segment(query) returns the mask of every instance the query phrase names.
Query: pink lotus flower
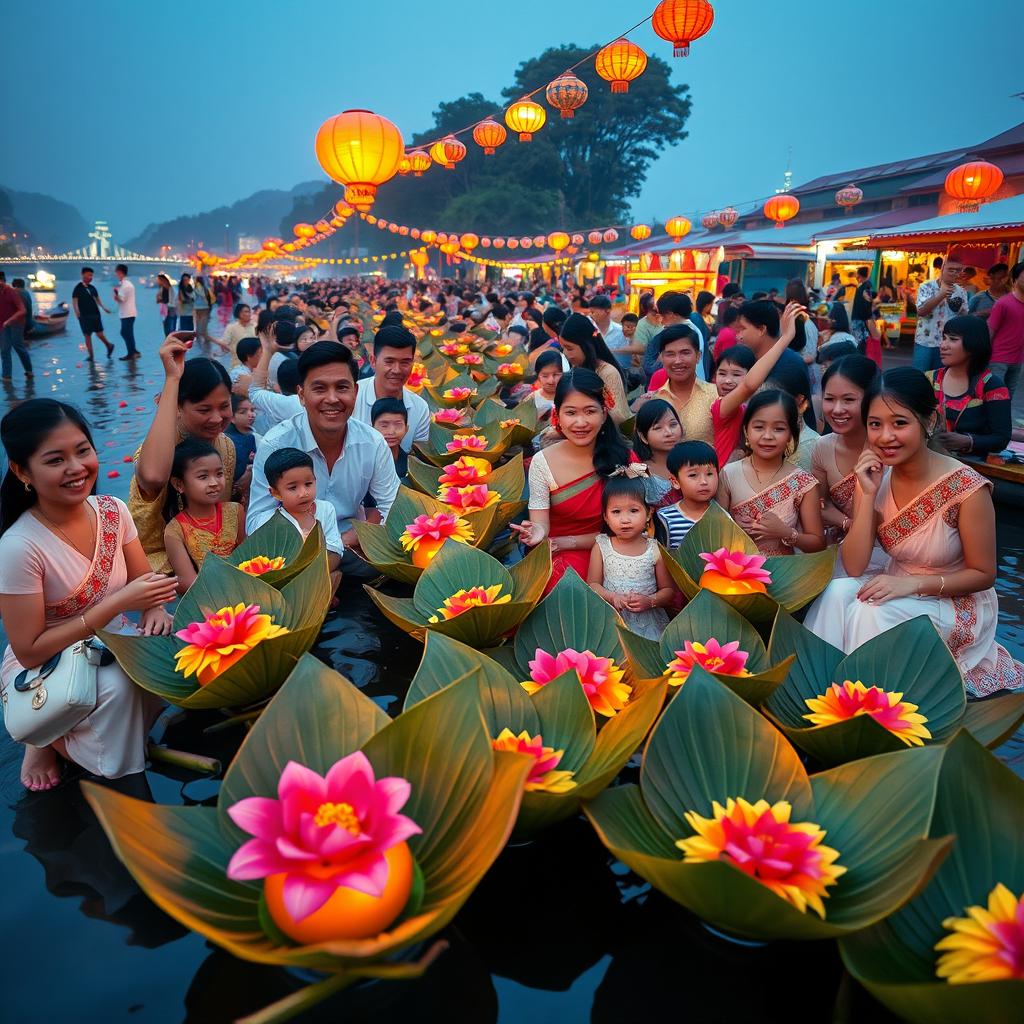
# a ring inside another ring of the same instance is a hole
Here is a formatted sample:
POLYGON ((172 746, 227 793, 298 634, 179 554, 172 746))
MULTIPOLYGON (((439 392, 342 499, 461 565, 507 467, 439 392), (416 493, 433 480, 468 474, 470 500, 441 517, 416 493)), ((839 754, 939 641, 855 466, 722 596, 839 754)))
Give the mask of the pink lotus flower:
POLYGON ((525 784, 526 791, 545 791, 555 793, 563 793, 575 788, 577 784, 572 780, 573 771, 554 771, 564 755, 564 750, 557 750, 544 746, 541 734, 533 737, 525 730, 516 735, 506 727, 492 742, 493 749, 531 755, 534 759, 525 784))
POLYGON ((416 362, 413 366, 405 386, 408 389, 418 393, 422 390, 423 386, 431 383, 426 368, 423 363, 416 362))
POLYGON ((339 887, 345 887, 379 898, 386 888, 389 871, 384 855, 390 848, 423 831, 414 821, 398 812, 410 798, 410 782, 397 776, 375 780, 373 767, 363 753, 358 750, 335 763, 324 777, 292 760, 285 766, 278 784, 278 798, 248 797, 227 808, 233 823, 256 838, 246 841, 232 857, 226 872, 232 880, 245 881, 285 873, 283 892, 285 907, 295 920, 301 920, 321 908, 339 887))
POLYGON ((487 439, 481 436, 469 435, 459 435, 446 444, 446 451, 450 453, 460 451, 486 451, 489 446, 487 439))
POLYGON ((205 685, 224 672, 262 641, 286 634, 290 631, 285 627, 274 624, 270 615, 261 613, 258 605, 239 604, 235 606, 227 606, 214 612, 207 612, 204 621, 192 623, 174 635, 188 645, 176 652, 176 670, 182 672, 186 678, 195 673, 199 685, 205 685))
POLYGON ((446 486, 464 487, 485 482, 490 476, 493 470, 491 464, 485 460, 468 456, 464 456, 447 466, 438 479, 439 491, 446 486))
POLYGON ((821 696, 804 701, 812 713, 802 716, 817 726, 825 726, 866 714, 909 746, 923 746, 924 740, 933 738, 926 725, 928 719, 920 713, 918 705, 902 701, 903 693, 888 691, 875 686, 866 686, 860 681, 845 680, 842 684, 833 683, 821 696))
POLYGON ((442 393, 442 397, 448 401, 452 401, 465 402, 477 394, 476 389, 466 386, 459 386, 447 389, 442 393))
POLYGON ((456 358, 456 362, 463 365, 481 365, 484 360, 482 354, 471 352, 469 352, 456 358))
POLYGON ((497 491, 491 491, 486 484, 476 484, 463 487, 450 486, 439 490, 439 497, 442 502, 451 507, 457 509, 462 513, 471 513, 480 511, 498 502, 501 496, 497 491))
POLYGON ((720 645, 715 638, 711 638, 704 643, 684 641, 684 650, 676 651, 676 658, 670 662, 664 674, 668 677, 669 686, 677 686, 683 684, 694 667, 698 665, 708 671, 737 676, 747 676, 751 674, 745 667, 749 654, 739 649, 739 642, 735 641, 720 645))
POLYGON ((446 356, 456 356, 468 352, 468 345, 463 343, 449 342, 439 346, 439 351, 446 356))
POLYGON ((549 682, 571 669, 575 670, 594 712, 610 718, 624 707, 632 691, 631 687, 621 681, 625 671, 617 667, 612 659, 597 656, 591 651, 578 652, 573 649, 567 649, 553 655, 539 648, 535 651, 535 658, 529 662, 531 679, 520 684, 531 696, 549 682))
POLYGON ((432 415, 434 422, 461 425, 464 419, 464 414, 462 410, 456 408, 440 409, 432 415))
POLYGON ((712 553, 703 552, 698 556, 707 563, 701 577, 700 586, 719 594, 732 595, 758 593, 765 593, 767 584, 771 583, 771 574, 762 568, 766 561, 764 556, 747 554, 740 550, 731 551, 723 547, 712 553))

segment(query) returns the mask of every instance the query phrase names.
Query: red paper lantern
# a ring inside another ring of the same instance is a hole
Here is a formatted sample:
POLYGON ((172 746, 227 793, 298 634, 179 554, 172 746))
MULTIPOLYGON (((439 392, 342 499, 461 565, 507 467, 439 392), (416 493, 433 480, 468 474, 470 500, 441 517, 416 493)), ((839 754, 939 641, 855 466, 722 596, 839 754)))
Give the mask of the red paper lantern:
POLYGON ((475 142, 482 147, 484 155, 492 155, 497 147, 501 146, 507 140, 507 133, 505 127, 496 121, 488 118, 480 122, 474 127, 472 135, 475 142))
POLYGON ((602 232, 596 230, 588 233, 587 240, 591 245, 600 245, 603 237, 602 232))
POLYGON ((534 247, 541 248, 545 247, 547 243, 547 239, 545 235, 535 235, 531 240, 534 247))
POLYGON ((724 228, 729 229, 735 224, 738 218, 738 212, 730 206, 718 212, 718 223, 724 228))
POLYGON ((504 248, 506 243, 504 238, 499 236, 492 239, 492 243, 494 248, 499 249, 504 248))
POLYGON ((507 247, 511 250, 518 249, 519 245, 519 240, 515 238, 509 238, 507 241, 507 247))
POLYGON ((571 241, 572 245, 577 246, 582 246, 585 240, 583 233, 574 233, 571 237, 571 241))
POLYGON ((688 56, 690 43, 708 33, 714 21, 714 9, 707 0, 661 0, 651 18, 652 27, 656 34, 674 44, 674 57, 688 56))
POLYGON ((481 247, 486 248, 490 248, 492 243, 491 238, 487 236, 483 236, 480 240, 481 247))
POLYGON ((774 221, 776 228, 782 228, 785 222, 796 216, 800 208, 799 200, 793 195, 785 193, 769 197, 763 208, 764 215, 769 219, 774 221))
POLYGON ((947 194, 958 201, 958 211, 963 212, 976 212, 982 203, 996 193, 1002 184, 1004 176, 1000 168, 984 160, 965 163, 950 171, 945 180, 945 190, 947 194))
POLYGON ((561 118, 570 119, 574 117, 574 111, 583 105, 587 100, 589 93, 586 83, 571 72, 566 71, 557 77, 547 86, 545 94, 548 101, 554 108, 560 111, 561 118))
POLYGON ((710 212, 703 215, 701 219, 701 223, 705 230, 709 231, 719 223, 719 214, 716 212, 710 212))
POLYGON ((611 244, 618 240, 618 232, 613 228, 608 228, 603 234, 602 238, 605 243, 611 244))
POLYGON ((524 249, 528 249, 532 247, 533 243, 532 238, 528 237, 522 237, 519 241, 520 246, 524 249))
POLYGON ((456 163, 466 156, 466 146, 452 134, 434 143, 430 148, 429 154, 433 161, 448 169, 454 169, 456 163))

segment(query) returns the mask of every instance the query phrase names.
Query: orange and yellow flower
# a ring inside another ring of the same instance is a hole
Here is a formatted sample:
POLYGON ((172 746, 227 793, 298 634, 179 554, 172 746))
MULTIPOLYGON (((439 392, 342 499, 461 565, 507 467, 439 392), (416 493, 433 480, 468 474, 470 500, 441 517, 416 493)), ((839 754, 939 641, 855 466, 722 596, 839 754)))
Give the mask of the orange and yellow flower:
POLYGON ((461 451, 485 451, 489 447, 489 443, 485 437, 473 435, 457 435, 454 439, 446 444, 446 451, 450 453, 461 451))
POLYGON ((446 389, 442 394, 445 400, 450 401, 467 402, 477 394, 477 389, 466 386, 460 386, 446 389))
POLYGON ((431 415, 434 422, 458 425, 462 425, 464 421, 464 414, 463 410, 455 408, 440 409, 431 415))
MULTIPOLYGON (((450 597, 445 598, 443 605, 438 611, 442 619, 447 621, 467 611, 471 608, 503 604, 511 602, 511 594, 501 595, 501 583, 488 587, 480 586, 459 590, 450 597)), ((433 624, 442 621, 436 616, 432 616, 428 621, 433 624)))
POLYGON ((705 552, 698 555, 706 564, 700 580, 701 587, 722 595, 744 595, 758 593, 766 593, 767 584, 771 583, 771 573, 763 569, 766 557, 758 555, 749 555, 739 550, 731 551, 723 547, 711 553, 705 552))
POLYGON ((469 350, 468 344, 455 342, 449 342, 439 346, 439 351, 446 356, 456 356, 464 354, 469 350))
POLYGON ((589 702, 596 713, 610 718, 625 706, 632 691, 630 686, 622 682, 624 670, 618 667, 612 659, 598 656, 589 650, 581 652, 571 649, 562 650, 556 656, 537 647, 534 659, 529 662, 531 679, 520 684, 532 696, 549 682, 571 669, 575 670, 589 702))
POLYGON ((490 490, 486 484, 473 484, 467 486, 459 487, 455 486, 443 487, 439 489, 439 499, 445 504, 463 513, 471 513, 480 511, 500 501, 501 496, 499 492, 490 490))
POLYGON ((187 643, 175 655, 177 669, 187 678, 195 673, 199 685, 204 686, 228 669, 262 641, 286 634, 290 631, 285 627, 274 624, 270 615, 261 613, 258 605, 239 604, 206 614, 204 621, 192 623, 174 635, 187 643))
POLYGON ((513 350, 512 344, 502 343, 493 347, 490 353, 496 357, 505 357, 511 354, 513 350))
POLYGON ((966 907, 966 917, 948 917, 941 923, 950 933, 941 939, 934 948, 941 953, 936 965, 936 975, 954 984, 1024 979, 1024 893, 1018 898, 1000 882, 988 895, 987 908, 977 905, 966 907))
POLYGON ((528 731, 521 731, 517 737, 507 726, 492 742, 493 749, 531 755, 534 759, 524 787, 528 791, 544 791, 554 793, 565 793, 576 787, 576 782, 572 781, 573 771, 554 771, 564 755, 564 750, 557 750, 544 746, 541 735, 531 737, 528 731))
POLYGON ((416 517, 405 529, 399 538, 404 550, 412 553, 413 564, 424 569, 446 540, 450 539, 462 543, 471 544, 475 538, 472 528, 466 521, 452 513, 438 513, 432 516, 424 514, 416 517))
POLYGON ((802 716, 815 725, 826 726, 861 715, 868 715, 908 746, 922 746, 924 741, 932 737, 925 725, 927 718, 918 712, 918 705, 902 701, 903 693, 887 691, 875 686, 867 687, 862 682, 845 680, 842 684, 832 684, 821 697, 804 700, 812 713, 802 716))
POLYGON ((498 421, 501 429, 507 429, 521 425, 521 420, 518 418, 511 418, 498 421))
POLYGON ((487 460, 468 456, 464 456, 447 466, 443 471, 438 479, 439 491, 447 486, 463 487, 486 482, 493 470, 492 466, 487 460))
POLYGON ((523 376, 524 372, 523 368, 517 363, 503 363, 498 366, 496 370, 496 375, 503 380, 510 380, 517 379, 523 376))
POLYGON ((676 658, 670 662, 664 673, 670 686, 679 686, 685 682, 694 666, 698 665, 710 672, 738 676, 748 676, 752 674, 745 668, 749 653, 739 650, 739 641, 733 641, 721 646, 715 638, 711 638, 704 643, 684 641, 684 649, 676 652, 676 658))
POLYGON ((837 863, 839 852, 821 844, 826 834, 818 825, 810 822, 790 823, 791 806, 786 800, 770 805, 763 799, 753 804, 742 798, 729 798, 724 809, 717 801, 713 802, 712 818, 704 818, 693 812, 685 812, 684 818, 697 835, 676 841, 675 845, 683 851, 687 863, 722 861, 731 864, 758 881, 803 912, 810 907, 824 920, 825 910, 823 900, 829 896, 828 890, 847 869, 837 863))
POLYGON ((421 391, 424 386, 431 383, 426 367, 423 363, 417 362, 413 364, 409 377, 404 386, 408 389, 417 393, 421 391))
POLYGON ((258 576, 271 571, 279 570, 285 566, 287 560, 282 556, 270 557, 263 555, 259 555, 239 563, 238 568, 248 574, 258 576))

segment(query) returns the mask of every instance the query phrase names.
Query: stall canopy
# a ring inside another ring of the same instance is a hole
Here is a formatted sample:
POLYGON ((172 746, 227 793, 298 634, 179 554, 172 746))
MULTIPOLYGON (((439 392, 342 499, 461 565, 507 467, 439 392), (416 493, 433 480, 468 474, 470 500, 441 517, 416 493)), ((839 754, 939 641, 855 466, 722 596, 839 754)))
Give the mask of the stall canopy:
POLYGON ((872 232, 866 243, 867 248, 896 249, 927 248, 941 242, 992 242, 1024 239, 1024 194, 984 204, 978 212, 955 214, 927 219, 903 226, 872 232))
POLYGON ((936 207, 933 205, 925 207, 906 207, 887 211, 865 218, 852 218, 845 222, 828 226, 814 232, 815 241, 861 238, 868 237, 884 230, 912 224, 935 217, 937 212, 936 207))

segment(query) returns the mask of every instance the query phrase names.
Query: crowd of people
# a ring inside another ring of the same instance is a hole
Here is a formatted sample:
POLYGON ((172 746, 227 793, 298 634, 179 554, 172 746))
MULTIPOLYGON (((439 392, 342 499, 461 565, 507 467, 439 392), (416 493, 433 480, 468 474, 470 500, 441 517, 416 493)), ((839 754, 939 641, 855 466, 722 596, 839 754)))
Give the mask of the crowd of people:
MULTIPOLYGON (((802 281, 791 281, 782 294, 751 294, 730 283, 721 293, 642 295, 637 315, 624 313, 616 289, 470 284, 459 281, 316 280, 293 287, 255 280, 244 294, 228 282, 184 274, 176 285, 162 276, 155 297, 165 337, 158 354, 165 375, 152 421, 136 452, 128 502, 95 494, 99 462, 88 424, 73 406, 53 399, 29 399, 6 413, 0 430, 10 466, 0 486, 0 612, 10 642, 0 672, 2 686, 102 628, 160 635, 172 628, 166 605, 189 589, 209 551, 224 556, 277 512, 304 537, 321 524, 334 586, 378 575, 361 554, 354 522, 385 520, 400 489, 414 445, 428 440, 432 409, 409 384, 426 322, 484 352, 520 343, 528 356, 530 375, 497 395, 509 406, 533 401, 541 427, 528 451, 528 516, 510 529, 525 548, 550 543, 554 583, 571 567, 639 633, 656 639, 680 602, 655 540, 676 547, 716 500, 768 556, 839 548, 834 579, 806 615, 809 628, 847 652, 904 619, 927 613, 957 659, 973 697, 1024 686, 1024 671, 995 640, 997 616, 994 514, 989 481, 954 456, 1001 451, 1011 439, 1012 337, 1018 368, 1024 343, 1024 263, 1008 270, 1009 288, 989 305, 960 295, 959 264, 947 259, 937 280, 920 285, 914 365, 880 370, 881 351, 871 349, 871 287, 865 282, 846 325, 834 305, 825 323, 816 315, 802 281), (208 336, 209 311, 228 296, 233 318, 218 340, 208 336)), ((98 706, 52 746, 26 748, 21 778, 29 789, 48 789, 59 781, 59 755, 105 778, 140 771, 155 705, 114 663, 102 668, 98 706)), ((90 359, 93 333, 106 345, 98 294, 85 267, 73 301, 90 359)), ((115 291, 127 359, 135 359, 135 292, 123 267, 115 291)), ((16 346, 6 338, 24 305, 16 291, 0 284, 5 375, 16 346)))

